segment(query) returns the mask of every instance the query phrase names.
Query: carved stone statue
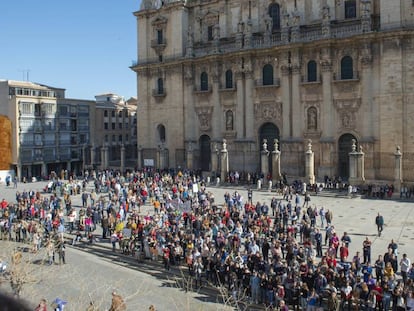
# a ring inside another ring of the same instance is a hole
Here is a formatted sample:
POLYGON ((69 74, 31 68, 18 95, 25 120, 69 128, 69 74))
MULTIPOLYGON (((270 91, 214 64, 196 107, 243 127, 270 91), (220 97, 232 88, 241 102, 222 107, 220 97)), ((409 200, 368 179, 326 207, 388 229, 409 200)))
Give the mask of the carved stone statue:
POLYGON ((315 108, 313 107, 312 107, 308 109, 308 130, 316 130, 317 128, 317 113, 315 108))
POLYGON ((226 112, 226 130, 228 131, 232 131, 234 127, 233 126, 233 112, 230 110, 226 112))

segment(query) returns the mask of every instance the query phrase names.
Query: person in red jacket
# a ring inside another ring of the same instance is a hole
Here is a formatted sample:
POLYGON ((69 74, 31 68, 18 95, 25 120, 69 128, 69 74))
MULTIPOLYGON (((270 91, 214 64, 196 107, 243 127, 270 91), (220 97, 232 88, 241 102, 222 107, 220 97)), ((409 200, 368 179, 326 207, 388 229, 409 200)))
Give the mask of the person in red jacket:
POLYGON ((2 209, 6 209, 8 205, 8 202, 3 198, 1 202, 0 201, 0 205, 2 209))
POLYGON ((346 244, 344 243, 343 242, 340 248, 340 259, 342 263, 346 262, 348 258, 349 254, 349 250, 346 244))

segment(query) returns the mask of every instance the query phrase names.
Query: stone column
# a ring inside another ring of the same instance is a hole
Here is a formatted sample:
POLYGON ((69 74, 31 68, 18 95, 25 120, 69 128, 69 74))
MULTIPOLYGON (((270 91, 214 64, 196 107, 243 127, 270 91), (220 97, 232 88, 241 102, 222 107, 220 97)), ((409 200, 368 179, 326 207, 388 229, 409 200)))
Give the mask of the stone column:
POLYGON ((241 64, 239 64, 239 68, 235 75, 237 87, 236 96, 236 112, 234 118, 234 130, 235 128, 237 134, 237 138, 241 139, 243 138, 244 126, 244 122, 242 122, 244 113, 243 112, 244 109, 243 104, 245 102, 244 93, 243 75, 242 71, 241 64))
POLYGON ((269 152, 267 146, 267 139, 263 139, 263 145, 262 143, 263 148, 261 152, 261 172, 264 176, 264 180, 266 178, 269 172, 269 165, 268 161, 269 152))
MULTIPOLYGON (((324 115, 329 116, 333 116, 334 114, 332 96, 332 66, 330 52, 330 48, 323 48, 322 51, 321 69, 322 75, 322 85, 323 101, 321 109, 324 111, 324 115)), ((323 132, 328 134, 323 134, 326 141, 332 138, 332 134, 330 134, 334 132, 335 121, 331 118, 322 118, 323 125, 320 127, 324 129, 323 132)))
POLYGON ((101 168, 102 170, 106 169, 105 164, 105 146, 102 146, 100 150, 101 154, 101 168))
POLYGON ((217 143, 213 142, 211 148, 211 171, 214 172, 215 176, 217 175, 218 171, 218 164, 219 152, 218 148, 217 143))
POLYGON ((214 67, 212 77, 213 86, 212 91, 212 96, 213 108, 211 122, 211 127, 213 139, 218 139, 221 137, 223 120, 222 110, 220 102, 220 97, 219 93, 220 83, 219 85, 220 77, 220 68, 219 64, 215 64, 214 67))
POLYGON ((221 162, 221 174, 220 174, 222 182, 225 181, 228 174, 229 169, 229 165, 228 152, 227 148, 226 139, 223 139, 221 154, 220 158, 221 162))
POLYGON ((137 168, 138 170, 142 169, 142 162, 143 164, 142 157, 142 146, 140 145, 138 145, 137 160, 137 168))
POLYGON ((121 153, 120 166, 121 174, 122 176, 125 170, 125 147, 123 143, 121 146, 121 153))
POLYGON ((22 181, 22 165, 19 163, 17 166, 17 177, 19 181, 22 181))
POLYGON ((255 139, 251 136, 255 133, 254 126, 254 120, 253 122, 254 111, 253 94, 252 94, 254 87, 253 72, 254 71, 250 70, 252 66, 251 65, 249 60, 249 72, 248 70, 245 74, 246 81, 245 79, 245 113, 244 117, 245 123, 245 131, 242 135, 248 139, 254 140, 255 139))
POLYGON ((69 161, 67 162, 67 166, 66 170, 69 172, 72 170, 71 165, 71 161, 69 161))
POLYGON ((395 161, 395 165, 394 182, 395 192, 399 192, 403 181, 402 176, 402 154, 399 146, 396 147, 396 152, 394 153, 395 161))
POLYGON ((312 142, 309 138, 308 143, 308 148, 305 155, 306 162, 305 164, 306 180, 309 185, 311 185, 315 184, 314 165, 314 153, 312 150, 312 142))
POLYGON ((299 57, 300 56, 296 55, 294 61, 298 63, 293 64, 291 69, 292 73, 291 86, 292 89, 291 94, 291 103, 292 114, 291 119, 294 124, 292 127, 292 137, 301 137, 303 134, 304 122, 294 122, 294 120, 299 120, 303 119, 303 111, 302 113, 303 107, 301 102, 300 93, 300 85, 301 77, 300 72, 299 57))
POLYGON ((284 63, 281 67, 282 76, 281 80, 282 96, 281 94, 283 106, 282 109, 283 124, 281 136, 285 139, 292 136, 291 129, 291 109, 290 86, 291 88, 290 81, 290 65, 288 62, 288 56, 284 54, 284 63))
POLYGON ((191 140, 188 144, 186 152, 187 153, 186 156, 187 163, 186 164, 188 170, 192 170, 193 168, 193 149, 191 140))
POLYGON ((274 139, 274 149, 272 152, 272 178, 273 184, 275 184, 281 179, 280 160, 281 153, 278 149, 278 139, 274 139))

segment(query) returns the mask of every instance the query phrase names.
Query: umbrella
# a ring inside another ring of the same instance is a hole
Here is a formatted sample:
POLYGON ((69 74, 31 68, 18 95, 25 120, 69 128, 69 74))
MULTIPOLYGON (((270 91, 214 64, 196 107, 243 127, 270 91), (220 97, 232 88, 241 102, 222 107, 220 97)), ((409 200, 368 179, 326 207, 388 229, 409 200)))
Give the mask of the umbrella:
POLYGON ((68 303, 67 302, 59 298, 56 298, 53 302, 53 304, 56 304, 56 311, 63 311, 64 306, 68 303))

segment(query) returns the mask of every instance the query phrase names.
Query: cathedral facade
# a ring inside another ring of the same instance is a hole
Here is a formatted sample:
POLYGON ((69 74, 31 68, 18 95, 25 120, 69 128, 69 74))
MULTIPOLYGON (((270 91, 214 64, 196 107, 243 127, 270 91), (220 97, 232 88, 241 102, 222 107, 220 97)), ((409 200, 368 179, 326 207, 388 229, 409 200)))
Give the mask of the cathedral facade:
POLYGON ((315 175, 319 181, 325 176, 341 176, 344 180, 349 177, 349 156, 353 143, 364 153, 364 171, 366 180, 395 181, 395 154, 398 146, 402 154, 402 178, 407 182, 414 180, 414 131, 414 3, 410 0, 261 0, 255 1, 241 0, 143 1, 139 11, 134 13, 137 18, 138 48, 138 61, 131 67, 137 74, 139 105, 137 114, 139 166, 152 165, 158 168, 175 167, 215 171, 219 162, 216 158, 225 138, 227 145, 230 170, 261 173, 262 150, 265 139, 270 153, 277 147, 280 152, 281 170, 291 176, 305 176, 305 154, 310 139, 314 156, 315 175))

